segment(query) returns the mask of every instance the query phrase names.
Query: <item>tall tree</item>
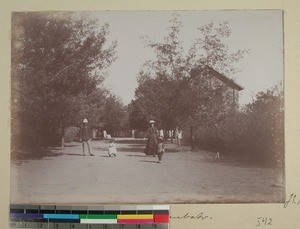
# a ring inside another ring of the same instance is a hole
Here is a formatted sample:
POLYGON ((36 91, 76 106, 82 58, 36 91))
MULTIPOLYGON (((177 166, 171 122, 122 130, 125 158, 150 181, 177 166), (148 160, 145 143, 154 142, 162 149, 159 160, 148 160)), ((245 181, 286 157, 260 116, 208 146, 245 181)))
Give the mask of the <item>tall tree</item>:
MULTIPOLYGON (((156 55, 155 58, 149 60, 143 65, 143 69, 138 76, 138 87, 135 93, 135 100, 133 106, 136 110, 130 114, 138 113, 143 116, 146 122, 147 116, 152 115, 160 121, 162 126, 169 129, 186 125, 193 126, 195 122, 212 117, 219 117, 218 111, 221 111, 221 104, 217 102, 218 94, 226 89, 219 84, 212 88, 205 69, 195 76, 191 76, 191 70, 196 66, 209 66, 222 73, 229 75, 234 73, 238 70, 234 67, 234 63, 238 61, 243 57, 247 50, 239 50, 231 53, 223 40, 231 35, 231 31, 226 21, 217 25, 211 23, 198 28, 199 36, 194 41, 187 53, 184 52, 183 43, 180 39, 180 32, 182 25, 178 15, 174 15, 170 22, 171 26, 168 29, 168 33, 161 42, 152 41, 148 36, 143 37, 146 46, 152 49, 156 55)), ((131 117, 131 120, 135 119, 131 117)))
POLYGON ((32 139, 34 145, 41 144, 48 144, 57 137, 59 131, 63 137, 63 131, 67 124, 71 122, 74 117, 74 112, 77 96, 87 96, 104 80, 104 70, 109 67, 116 57, 116 42, 108 42, 107 37, 109 30, 109 24, 100 25, 98 21, 83 16, 78 14, 66 13, 14 13, 12 19, 12 100, 14 104, 12 111, 12 117, 19 123, 17 129, 20 136, 27 137, 18 140, 27 142, 29 128, 35 134, 36 138, 31 135, 32 139))
POLYGON ((123 104, 118 97, 110 94, 107 98, 104 106, 104 110, 102 116, 102 118, 104 122, 104 127, 108 132, 112 134, 116 131, 124 130, 127 126, 127 121, 128 119, 126 107, 123 104))

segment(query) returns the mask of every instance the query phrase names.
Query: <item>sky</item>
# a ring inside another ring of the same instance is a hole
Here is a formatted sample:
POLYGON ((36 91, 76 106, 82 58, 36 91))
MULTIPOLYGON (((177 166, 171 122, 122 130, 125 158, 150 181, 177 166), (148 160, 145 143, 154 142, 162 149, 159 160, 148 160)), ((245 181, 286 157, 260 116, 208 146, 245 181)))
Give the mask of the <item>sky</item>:
POLYGON ((109 40, 118 40, 117 54, 118 58, 111 66, 108 70, 108 75, 104 83, 105 86, 112 91, 115 95, 119 96, 125 105, 129 103, 134 97, 134 92, 137 85, 137 76, 144 62, 148 59, 154 56, 153 51, 145 46, 140 36, 149 36, 151 40, 158 41, 162 41, 163 37, 167 35, 167 29, 170 25, 169 21, 174 13, 178 14, 183 25, 180 35, 185 52, 188 50, 193 40, 199 36, 198 27, 212 22, 217 24, 221 22, 228 21, 232 32, 229 38, 224 41, 232 52, 242 49, 248 49, 249 53, 239 62, 235 66, 241 70, 240 72, 227 77, 234 78, 236 82, 245 88, 240 94, 239 104, 243 105, 252 101, 257 93, 266 90, 283 81, 283 46, 282 11, 278 10, 238 10, 230 11, 225 11, 108 11, 90 12, 91 16, 98 18, 101 23, 110 23, 110 29, 109 40))

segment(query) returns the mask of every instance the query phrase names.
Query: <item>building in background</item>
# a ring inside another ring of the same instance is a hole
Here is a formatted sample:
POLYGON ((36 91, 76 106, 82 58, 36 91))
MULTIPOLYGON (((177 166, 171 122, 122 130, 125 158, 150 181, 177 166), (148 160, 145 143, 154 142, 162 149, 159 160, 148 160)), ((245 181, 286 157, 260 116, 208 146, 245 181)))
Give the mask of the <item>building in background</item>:
POLYGON ((205 77, 209 78, 209 81, 212 88, 216 89, 218 94, 219 94, 219 102, 224 104, 225 103, 227 104, 229 109, 234 109, 238 107, 238 104, 239 92, 243 90, 244 88, 233 80, 229 78, 210 67, 206 65, 202 66, 198 65, 191 70, 191 76, 192 78, 199 77, 205 77))

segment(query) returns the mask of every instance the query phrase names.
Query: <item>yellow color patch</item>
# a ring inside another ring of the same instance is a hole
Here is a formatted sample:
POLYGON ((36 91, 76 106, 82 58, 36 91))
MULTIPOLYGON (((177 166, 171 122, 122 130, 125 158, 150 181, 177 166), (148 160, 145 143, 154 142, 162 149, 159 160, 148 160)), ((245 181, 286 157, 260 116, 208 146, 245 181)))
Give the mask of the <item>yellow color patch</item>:
POLYGON ((122 215, 117 215, 117 219, 153 219, 153 214, 130 214, 126 215, 124 214, 120 214, 122 215))

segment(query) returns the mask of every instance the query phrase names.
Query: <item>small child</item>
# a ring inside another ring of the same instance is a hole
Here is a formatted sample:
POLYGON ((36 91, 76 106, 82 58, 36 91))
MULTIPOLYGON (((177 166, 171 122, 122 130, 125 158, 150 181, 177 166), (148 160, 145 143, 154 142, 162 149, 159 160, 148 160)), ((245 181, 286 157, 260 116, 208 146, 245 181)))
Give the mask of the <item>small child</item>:
POLYGON ((158 158, 158 162, 156 163, 161 163, 163 154, 165 150, 164 147, 164 142, 163 137, 158 137, 157 152, 158 158))
POLYGON ((114 144, 115 140, 114 139, 110 139, 110 143, 108 149, 108 155, 109 157, 113 157, 117 156, 117 151, 115 146, 115 142, 114 144))

